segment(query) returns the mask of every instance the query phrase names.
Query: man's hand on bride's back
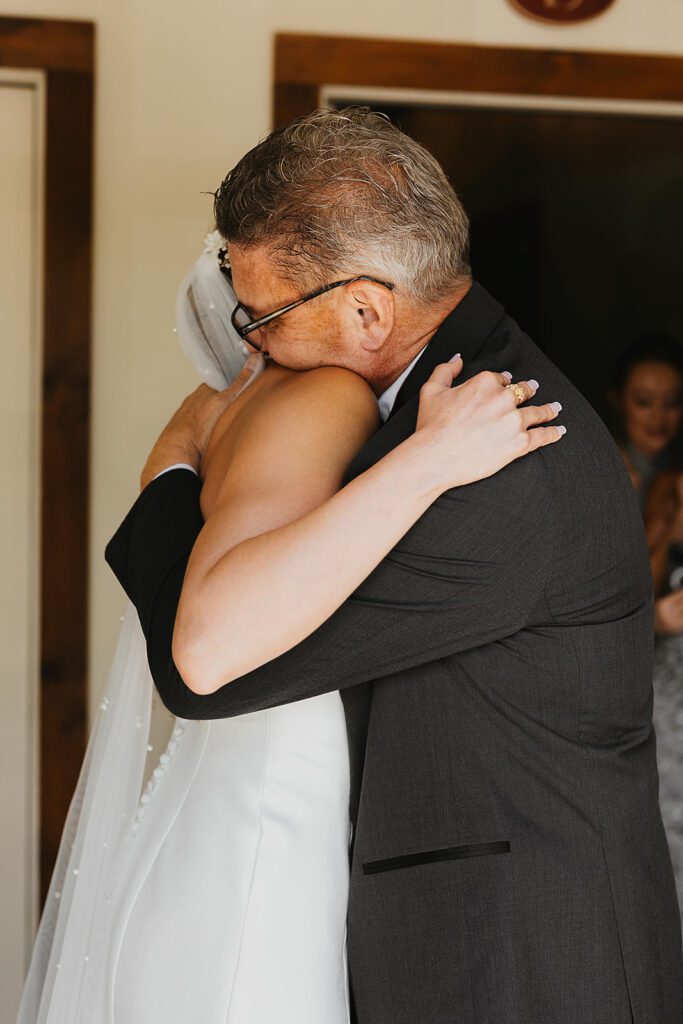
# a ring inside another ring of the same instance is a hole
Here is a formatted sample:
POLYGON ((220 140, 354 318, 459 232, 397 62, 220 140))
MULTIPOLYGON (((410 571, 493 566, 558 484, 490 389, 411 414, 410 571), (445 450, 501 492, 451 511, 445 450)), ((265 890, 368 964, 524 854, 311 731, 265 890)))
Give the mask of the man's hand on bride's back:
POLYGON ((199 472, 204 452, 213 427, 220 416, 241 392, 253 375, 261 370, 263 357, 257 353, 251 355, 238 376, 229 387, 221 391, 216 391, 204 383, 189 394, 161 432, 147 460, 140 479, 142 490, 161 471, 176 463, 188 464, 199 472))
POLYGON ((462 360, 458 358, 448 363, 438 365, 421 390, 415 440, 420 442, 422 460, 428 460, 438 489, 443 491, 491 476, 511 462, 544 446, 558 441, 567 430, 562 426, 542 426, 556 418, 561 408, 559 402, 537 406, 518 404, 521 397, 526 403, 536 392, 538 385, 535 381, 515 382, 522 393, 518 396, 513 389, 508 387, 510 374, 483 371, 463 384, 453 387, 453 383, 462 369, 462 360))

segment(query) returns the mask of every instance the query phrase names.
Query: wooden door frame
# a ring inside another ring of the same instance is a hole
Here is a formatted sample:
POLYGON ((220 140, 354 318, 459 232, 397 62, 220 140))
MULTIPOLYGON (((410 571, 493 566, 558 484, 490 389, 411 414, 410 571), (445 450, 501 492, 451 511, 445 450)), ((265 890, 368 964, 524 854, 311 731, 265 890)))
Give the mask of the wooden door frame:
POLYGON ((40 739, 39 743, 41 892, 44 899, 59 844, 63 824, 78 776, 85 747, 87 710, 87 591, 91 329, 92 172, 94 58, 94 27, 91 23, 33 18, 0 17, 0 67, 44 71, 46 81, 43 268, 42 356, 40 626, 40 739))
POLYGON ((277 128, 293 118, 310 112, 319 106, 321 88, 326 85, 362 87, 379 88, 591 99, 683 102, 683 58, 664 56, 475 46, 455 44, 279 33, 275 38, 275 71, 272 121, 277 128))

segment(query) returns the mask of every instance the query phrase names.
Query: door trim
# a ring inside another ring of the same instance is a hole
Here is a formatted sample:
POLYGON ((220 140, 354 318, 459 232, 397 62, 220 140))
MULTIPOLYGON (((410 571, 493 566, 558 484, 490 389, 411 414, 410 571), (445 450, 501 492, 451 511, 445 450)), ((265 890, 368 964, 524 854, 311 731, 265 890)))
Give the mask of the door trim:
POLYGON ((91 327, 92 169, 94 54, 94 27, 91 23, 33 18, 0 17, 0 67, 33 69, 45 73, 45 149, 42 250, 43 254, 42 362, 39 652, 40 664, 40 812, 40 886, 44 899, 59 845, 63 824, 79 773, 85 747, 87 683, 87 589, 91 327))
MULTIPOLYGON (((21 898, 23 909, 24 962, 28 964, 39 907, 39 764, 40 708, 39 676, 40 672, 39 640, 40 576, 39 568, 41 435, 41 417, 43 268, 41 260, 44 216, 45 116, 46 83, 43 71, 0 67, 0 96, 5 89, 30 93, 31 104, 30 123, 31 147, 30 187, 31 201, 30 279, 29 342, 27 356, 29 363, 29 399, 31 414, 27 440, 28 470, 31 482, 28 496, 27 524, 32 541, 25 566, 29 614, 26 689, 23 695, 23 710, 28 733, 24 764, 18 769, 15 791, 21 798, 24 809, 21 845, 24 870, 21 898)), ((15 890, 20 881, 13 878, 15 890)))
POLYGON ((658 104, 683 103, 683 58, 671 56, 495 47, 397 40, 278 33, 275 38, 275 69, 273 103, 273 123, 276 128, 293 118, 310 112, 321 104, 323 86, 365 88, 369 97, 383 89, 420 90, 435 94, 444 93, 484 94, 496 97, 557 97, 611 101, 641 101, 658 104))

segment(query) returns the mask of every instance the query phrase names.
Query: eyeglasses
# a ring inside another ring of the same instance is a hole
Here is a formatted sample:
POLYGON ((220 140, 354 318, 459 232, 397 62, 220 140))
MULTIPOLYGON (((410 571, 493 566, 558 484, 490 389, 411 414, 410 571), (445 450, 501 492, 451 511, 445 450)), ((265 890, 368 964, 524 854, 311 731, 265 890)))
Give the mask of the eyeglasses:
MULTIPOLYGON (((238 302, 231 316, 232 325, 240 337, 244 340, 247 335, 288 312, 309 301, 338 287, 362 280, 373 282, 391 290, 395 287, 393 283, 386 282, 368 275, 358 275, 353 277, 328 284, 314 291, 308 293, 291 303, 277 309, 254 320, 246 309, 238 302)), ((226 275, 232 284, 232 275, 230 266, 227 260, 227 256, 223 256, 220 266, 221 271, 226 275)), ((260 351, 262 347, 250 339, 250 346, 260 351)))

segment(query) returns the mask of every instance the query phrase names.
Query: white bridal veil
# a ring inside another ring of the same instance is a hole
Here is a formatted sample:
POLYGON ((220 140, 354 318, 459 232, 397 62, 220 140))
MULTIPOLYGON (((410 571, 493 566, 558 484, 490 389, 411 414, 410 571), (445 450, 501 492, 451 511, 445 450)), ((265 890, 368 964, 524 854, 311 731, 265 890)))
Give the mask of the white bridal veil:
MULTIPOLYGON (((68 814, 25 985, 17 1024, 103 1024, 111 1019, 111 979, 106 975, 112 964, 112 920, 121 886, 125 885, 127 852, 146 798, 141 791, 148 746, 153 683, 148 668, 144 639, 135 608, 129 603, 122 622, 114 657, 68 814)), ((237 377, 248 355, 245 347, 231 325, 230 316, 236 300, 228 280, 218 267, 224 241, 216 231, 207 237, 204 250, 179 289, 176 314, 180 344, 205 383, 222 390, 237 377)), ((147 789, 157 785, 153 776, 147 789)))

